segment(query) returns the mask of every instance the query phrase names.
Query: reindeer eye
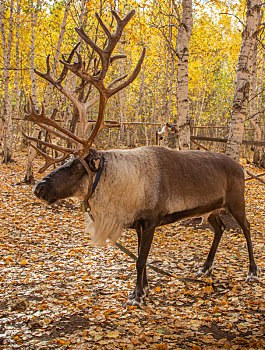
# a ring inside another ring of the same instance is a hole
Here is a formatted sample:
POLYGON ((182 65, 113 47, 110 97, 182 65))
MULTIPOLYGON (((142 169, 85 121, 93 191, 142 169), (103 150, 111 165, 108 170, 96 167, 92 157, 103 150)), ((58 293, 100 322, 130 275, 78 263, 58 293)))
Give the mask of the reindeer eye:
POLYGON ((82 164, 78 163, 77 163, 73 165, 73 171, 77 171, 82 169, 83 168, 82 164))

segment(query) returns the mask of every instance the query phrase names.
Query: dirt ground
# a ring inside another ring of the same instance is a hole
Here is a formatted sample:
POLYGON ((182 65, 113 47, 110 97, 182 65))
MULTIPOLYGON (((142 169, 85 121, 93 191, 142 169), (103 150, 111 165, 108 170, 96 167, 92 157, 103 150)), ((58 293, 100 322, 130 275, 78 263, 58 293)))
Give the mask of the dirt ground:
MULTIPOLYGON (((0 232, 0 349, 129 349, 265 349, 265 282, 264 278, 265 264, 264 234, 265 214, 265 186, 254 180, 246 182, 247 215, 250 222, 256 260, 261 272, 260 283, 245 283, 248 267, 248 257, 245 238, 233 220, 225 216, 227 227, 216 256, 213 278, 202 278, 198 283, 193 276, 207 256, 213 237, 210 227, 191 220, 158 228, 149 257, 149 263, 172 273, 177 277, 166 277, 149 270, 150 292, 145 305, 140 310, 133 307, 123 308, 126 298, 134 287, 136 277, 135 263, 116 247, 109 245, 102 250, 92 245, 89 235, 84 233, 83 220, 77 201, 71 200, 48 207, 41 204, 34 198, 31 186, 15 184, 24 178, 26 157, 17 155, 15 163, 0 166, 1 187, 0 232), (182 280, 177 278, 186 276, 191 280, 182 280)), ((128 230, 123 235, 120 242, 135 253, 137 240, 135 232, 128 230)), ((248 165, 250 172, 257 173, 262 171, 248 165)))

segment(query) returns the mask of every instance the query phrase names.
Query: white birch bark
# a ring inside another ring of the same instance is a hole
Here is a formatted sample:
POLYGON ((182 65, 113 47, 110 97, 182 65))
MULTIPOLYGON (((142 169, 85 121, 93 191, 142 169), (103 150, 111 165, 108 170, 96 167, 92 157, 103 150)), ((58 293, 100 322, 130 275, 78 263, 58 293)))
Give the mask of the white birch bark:
MULTIPOLYGON (((6 45, 6 41, 4 24, 4 20, 5 16, 4 17, 5 9, 4 3, 3 1, 1 2, 0 0, 0 25, 2 44, 3 48, 2 49, 3 56, 2 57, 4 65, 5 68, 6 66, 6 49, 7 49, 6 45)), ((2 116, 0 118, 0 140, 2 144, 4 138, 5 122, 6 117, 5 115, 6 113, 5 108, 5 94, 4 96, 4 100, 2 116)), ((5 69, 3 72, 3 76, 2 87, 1 87, 4 92, 5 90, 5 82, 6 78, 5 73, 6 75, 5 69)))
MULTIPOLYGON (((51 74, 53 77, 56 73, 57 65, 58 65, 59 57, 61 50, 61 48, 65 32, 67 20, 70 8, 70 5, 72 0, 68 0, 66 5, 63 19, 59 35, 54 57, 53 63, 51 69, 51 74)), ((50 100, 53 86, 50 84, 48 84, 46 90, 44 98, 44 103, 46 107, 48 107, 50 100)))
POLYGON ((16 21, 16 40, 15 67, 16 67, 15 74, 15 115, 19 116, 19 76, 20 72, 19 69, 20 61, 19 52, 20 32, 20 20, 21 4, 21 0, 17 1, 16 21))
MULTIPOLYGON (((35 31, 37 24, 39 5, 40 7, 40 0, 37 0, 36 7, 35 7, 34 0, 31 0, 31 41, 30 64, 30 73, 32 85, 32 97, 34 105, 37 106, 38 101, 37 96, 37 90, 36 75, 34 71, 35 67, 35 31)), ((26 171, 25 177, 23 182, 32 184, 34 183, 33 166, 33 162, 36 155, 36 150, 29 144, 28 153, 26 171)), ((32 136, 37 138, 40 130, 40 127, 36 124, 34 124, 34 128, 32 136)), ((37 146, 35 142, 31 142, 36 146, 37 146)))
MULTIPOLYGON (((261 141, 262 134, 259 119, 258 109, 257 107, 258 103, 257 94, 257 49, 258 45, 257 40, 254 46, 253 58, 252 71, 251 85, 250 102, 250 121, 253 126, 254 130, 254 141, 261 141)), ((258 146, 254 146, 253 163, 257 165, 260 159, 260 147, 258 146)))
MULTIPOLYGON (((34 9, 34 0, 31 0, 31 48, 30 67, 32 86, 32 96, 35 107, 38 104, 37 93, 36 75, 34 71, 35 67, 35 31, 37 24, 38 14, 38 10, 40 6, 40 0, 37 0, 36 6, 37 10, 34 9)), ((51 70, 53 75, 56 74, 56 68, 58 63, 60 51, 64 36, 67 19, 69 12, 71 0, 69 0, 66 6, 63 19, 55 53, 52 68, 51 70)), ((27 164, 26 172, 24 180, 25 183, 34 183, 33 169, 33 165, 34 159, 36 155, 36 151, 33 147, 29 146, 27 164)), ((52 89, 52 85, 48 83, 44 99, 44 103, 47 107, 49 105, 52 89)), ((34 128, 32 136, 33 137, 37 138, 40 130, 40 127, 34 123, 34 128)), ((36 146, 36 143, 32 143, 36 146)))
POLYGON ((190 149, 190 122, 189 107, 188 84, 188 72, 189 50, 189 43, 193 25, 192 10, 192 0, 182 0, 182 14, 180 19, 179 17, 179 23, 177 39, 178 68, 177 85, 177 107, 178 111, 179 141, 179 147, 181 150, 190 149))
MULTIPOLYGON (((123 141, 124 135, 124 127, 123 123, 125 122, 124 103, 125 98, 124 95, 124 90, 122 90, 118 93, 119 103, 119 121, 121 126, 119 129, 119 142, 122 144, 124 140, 123 141)), ((125 69, 124 68, 124 60, 120 60, 119 64, 120 76, 123 76, 124 74, 125 69)), ((120 42, 119 44, 119 53, 120 51, 123 55, 124 53, 124 48, 122 44, 120 42)))
POLYGON ((34 104, 35 105, 37 105, 38 101, 37 96, 37 90, 36 75, 34 71, 35 67, 35 32, 37 24, 38 15, 38 11, 40 6, 40 0, 37 0, 36 6, 34 3, 34 0, 31 0, 31 40, 30 61, 30 72, 32 87, 31 91, 34 104))
MULTIPOLYGON (((144 95, 145 85, 145 68, 144 66, 141 70, 140 75, 140 86, 139 90, 138 99, 137 105, 134 117, 134 120, 138 122, 139 120, 139 116, 142 108, 144 95)), ((133 142, 134 146, 137 146, 138 144, 138 128, 135 128, 133 138, 133 142)))
POLYGON ((232 116, 226 149, 226 154, 235 160, 239 160, 240 156, 244 132, 244 124, 246 119, 250 85, 250 72, 252 63, 252 59, 255 42, 260 19, 260 14, 261 0, 247 0, 246 24, 242 34, 242 41, 237 66, 234 97, 232 111, 232 116))
MULTIPOLYGON (((87 109, 94 104, 88 105, 84 104, 81 106, 80 104, 80 109, 77 109, 74 105, 73 108, 71 124, 72 128, 71 127, 71 132, 74 132, 78 122, 77 134, 80 137, 84 138, 86 134, 87 130, 91 127, 87 121, 87 109), (78 121, 79 118, 79 123, 78 121)), ((85 0, 82 0, 78 26, 81 27, 83 23, 84 19, 85 5, 85 0)), ((77 79, 76 75, 73 75, 71 80, 72 90, 74 90, 76 86, 77 79)), ((80 52, 82 46, 82 44, 78 46, 77 52, 80 52)), ((84 94, 82 92, 78 98, 79 100, 83 98, 84 94)), ((78 42, 82 41, 81 40, 80 36, 78 34, 77 41, 78 42)), ((93 102, 96 103, 98 99, 93 102)), ((69 6, 70 4, 71 0, 70 2, 69 0, 69 6)))
POLYGON ((2 45, 4 68, 3 74, 4 80, 4 102, 2 119, 3 141, 3 162, 7 163, 11 161, 12 153, 13 132, 12 128, 11 107, 11 103, 9 91, 10 76, 11 58, 11 53, 13 37, 13 27, 14 21, 13 17, 14 7, 14 2, 15 1, 11 0, 9 8, 8 31, 5 27, 4 21, 5 15, 5 3, 2 1, 0 1, 0 26, 2 41, 2 45))
POLYGON ((172 122, 172 111, 173 91, 174 71, 174 60, 173 53, 171 48, 172 36, 172 8, 170 14, 168 18, 168 28, 169 26, 168 33, 168 41, 166 45, 167 58, 166 65, 166 73, 168 77, 167 82, 167 96, 168 102, 167 100, 166 117, 166 122, 172 122))
POLYGON ((168 87, 169 69, 169 56, 168 47, 166 44, 166 50, 167 54, 166 61, 166 70, 164 76, 163 85, 162 83, 163 88, 162 99, 162 116, 161 120, 162 124, 167 124, 165 123, 169 122, 168 103, 168 87))

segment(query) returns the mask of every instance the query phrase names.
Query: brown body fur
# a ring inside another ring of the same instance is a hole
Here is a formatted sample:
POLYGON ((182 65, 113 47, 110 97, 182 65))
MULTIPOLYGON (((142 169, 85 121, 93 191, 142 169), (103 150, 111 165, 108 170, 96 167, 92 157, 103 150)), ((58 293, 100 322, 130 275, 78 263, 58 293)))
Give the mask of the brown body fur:
POLYGON ((105 160, 105 168, 94 196, 89 201, 94 219, 94 240, 100 245, 104 244, 107 238, 115 242, 124 228, 135 227, 139 221, 149 220, 155 222, 157 226, 170 223, 188 217, 201 217, 221 208, 227 208, 230 200, 244 203, 244 174, 241 165, 222 154, 199 151, 176 151, 161 147, 144 147, 132 150, 120 150, 101 152, 105 160))

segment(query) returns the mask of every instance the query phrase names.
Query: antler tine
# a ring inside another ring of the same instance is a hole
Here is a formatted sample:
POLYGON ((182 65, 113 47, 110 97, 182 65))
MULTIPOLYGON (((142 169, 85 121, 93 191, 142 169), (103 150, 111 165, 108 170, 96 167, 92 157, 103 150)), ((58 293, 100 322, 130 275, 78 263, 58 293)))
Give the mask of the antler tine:
POLYGON ((86 140, 79 137, 74 134, 63 127, 55 121, 45 116, 45 112, 43 102, 42 105, 42 110, 40 114, 38 114, 34 113, 35 108, 34 108, 33 101, 32 104, 34 109, 33 112, 31 110, 31 113, 26 113, 24 119, 39 124, 37 125, 42 124, 47 125, 53 127, 59 131, 66 135, 75 141, 83 145, 86 144, 86 140))
MULTIPOLYGON (((39 115, 37 111, 36 110, 33 100, 32 96, 30 96, 31 106, 31 113, 35 115, 36 116, 38 116, 39 115)), ((44 111, 44 107, 43 105, 41 111, 40 116, 44 111)))
POLYGON ((115 84, 119 82, 120 81, 121 81, 127 77, 129 75, 127 74, 126 74, 122 76, 117 78, 114 80, 108 85, 108 89, 111 89, 114 85, 115 87, 115 84))
POLYGON ((83 80, 87 80, 89 76, 88 74, 83 74, 83 69, 85 65, 85 62, 83 62, 81 54, 77 52, 75 52, 77 56, 78 59, 77 62, 71 63, 64 59, 64 57, 64 56, 62 57, 63 59, 59 60, 64 66, 65 68, 66 69, 71 71, 78 76, 83 80))
POLYGON ((107 36, 110 41, 112 36, 110 32, 102 20, 98 13, 95 13, 95 15, 100 25, 107 36))
MULTIPOLYGON (((74 47, 66 60, 65 60, 63 55, 63 60, 67 62, 68 63, 70 63, 71 62, 74 55, 77 49, 81 43, 80 41, 79 43, 77 43, 74 47)), ((63 69, 58 79, 57 78, 57 83, 61 83, 65 78, 67 74, 69 69, 64 65, 63 69)))
MULTIPOLYGON (((126 87, 135 80, 139 73, 141 69, 141 66, 143 62, 145 56, 146 50, 144 47, 140 58, 134 70, 130 76, 121 84, 115 88, 111 89, 108 89, 108 96, 110 97, 119 91, 125 88, 126 87)), ((122 78, 121 80, 125 78, 126 77, 120 77, 122 78)))
MULTIPOLYGON (((56 80, 53 78, 52 77, 50 73, 51 69, 50 64, 50 53, 46 58, 46 71, 47 72, 43 73, 35 69, 34 70, 35 73, 46 80, 59 89, 60 89, 62 81, 64 80, 68 72, 69 68, 65 63, 62 71, 60 74, 59 78, 56 80)), ((80 42, 76 44, 70 53, 67 59, 61 60, 59 61, 62 63, 66 62, 68 64, 70 64, 75 53, 77 53, 76 51, 81 42, 80 42)))
POLYGON ((102 59, 103 51, 99 46, 95 44, 93 40, 85 33, 83 28, 82 27, 78 28, 76 26, 75 30, 82 39, 93 49, 98 53, 102 59))
MULTIPOLYGON (((35 118, 39 116, 41 116, 42 115, 37 113, 33 103, 33 99, 31 95, 30 97, 30 102, 28 101, 27 101, 25 106, 24 107, 25 116, 24 117, 25 120, 31 120, 31 117, 35 118), (30 103, 31 102, 31 106, 30 103)), ((42 110, 43 112, 43 109, 42 110)))
POLYGON ((29 106, 29 101, 27 101, 23 109, 24 109, 25 114, 29 114, 30 113, 29 106))
POLYGON ((44 73, 41 72, 36 69, 34 69, 34 72, 38 75, 46 80, 48 80, 50 83, 55 84, 55 80, 51 77, 50 73, 51 67, 50 69, 50 64, 49 60, 50 58, 50 54, 48 54, 46 58, 46 72, 44 73))
POLYGON ((116 31, 114 35, 119 40, 122 34, 124 28, 128 23, 134 15, 135 14, 135 10, 131 10, 123 19, 120 18, 116 11, 112 10, 111 12, 113 17, 114 17, 117 23, 117 26, 116 31))
POLYGON ((38 172, 41 174, 42 173, 48 168, 52 165, 63 161, 69 156, 69 153, 68 153, 63 156, 59 158, 50 157, 50 156, 36 147, 35 145, 31 144, 31 145, 45 160, 45 165, 40 168, 38 172))
POLYGON ((22 131, 22 135, 27 139, 43 145, 58 151, 66 154, 67 153, 69 154, 73 152, 74 151, 70 148, 65 147, 56 145, 53 144, 45 141, 43 141, 37 138, 33 137, 31 137, 27 135, 22 131))
POLYGON ((76 143, 78 142, 74 140, 58 132, 57 132, 53 129, 45 125, 46 124, 38 123, 36 121, 36 124, 50 133, 58 137, 59 137, 59 138, 71 143, 76 143))
POLYGON ((123 54, 117 54, 119 55, 112 56, 110 59, 110 64, 112 64, 115 60, 122 59, 127 57, 127 55, 123 54))

